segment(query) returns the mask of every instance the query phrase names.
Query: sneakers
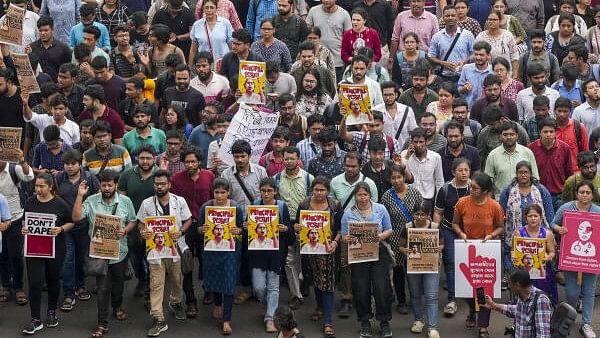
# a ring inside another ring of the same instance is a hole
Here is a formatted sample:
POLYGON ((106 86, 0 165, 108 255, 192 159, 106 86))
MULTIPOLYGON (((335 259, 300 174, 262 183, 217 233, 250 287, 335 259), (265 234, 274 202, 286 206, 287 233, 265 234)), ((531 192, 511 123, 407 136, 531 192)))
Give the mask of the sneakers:
POLYGON ((63 302, 60 308, 61 311, 68 312, 72 310, 74 305, 75 305, 75 300, 74 296, 68 296, 66 297, 65 297, 63 302))
POLYGON ((430 329, 428 333, 428 338, 440 338, 440 335, 438 330, 436 329, 430 329))
POLYGON ((49 328, 57 327, 59 324, 59 323, 56 312, 55 310, 48 310, 47 313, 46 326, 49 328))
POLYGON ((342 300, 340 309, 338 312, 338 317, 344 319, 346 319, 350 317, 352 308, 352 304, 350 301, 346 300, 342 300))
POLYGON ((384 338, 389 338, 393 337, 392 332, 389 322, 385 321, 384 321, 380 322, 381 337, 384 338))
POLYGON ((408 305, 405 303, 399 303, 396 307, 396 312, 403 315, 407 315, 409 312, 408 305))
POLYGON ((28 335, 32 335, 36 332, 44 328, 44 326, 40 319, 31 319, 31 321, 24 326, 22 330, 22 333, 28 335))
POLYGON ((361 323, 360 334, 360 338, 368 338, 372 337, 372 331, 370 321, 365 321, 361 323))
POLYGON ((185 320, 186 318, 186 313, 181 303, 174 304, 169 302, 169 307, 173 313, 176 320, 185 320))
POLYGON ((424 324, 425 323, 419 320, 416 320, 413 324, 410 330, 412 333, 419 334, 423 332, 424 324))
POLYGON ((580 333, 586 338, 596 338, 596 335, 594 331, 592 326, 589 324, 584 324, 580 329, 580 333))
POLYGON ((457 303, 454 301, 450 301, 444 308, 444 315, 447 317, 451 317, 455 315, 458 309, 457 303))
POLYGON ((164 332, 168 330, 168 326, 164 320, 162 321, 155 319, 154 322, 153 326, 148 330, 147 335, 149 337, 156 337, 160 335, 160 333, 164 332))

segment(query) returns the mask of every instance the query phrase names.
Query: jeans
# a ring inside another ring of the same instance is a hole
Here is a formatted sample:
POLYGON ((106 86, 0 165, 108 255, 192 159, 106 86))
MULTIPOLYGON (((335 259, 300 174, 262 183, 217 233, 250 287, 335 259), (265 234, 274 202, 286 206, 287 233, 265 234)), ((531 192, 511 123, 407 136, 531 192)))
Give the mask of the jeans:
POLYGON ((406 267, 403 265, 398 265, 393 268, 393 279, 394 289, 396 297, 398 304, 406 304, 406 267))
POLYGON ((266 305, 266 312, 264 318, 265 321, 269 320, 273 320, 274 313, 278 306, 279 296, 279 280, 280 276, 274 271, 258 269, 259 268, 252 268, 252 282, 254 291, 258 299, 261 303, 266 305))
POLYGON ((288 287, 292 297, 303 299, 300 289, 300 281, 299 277, 301 270, 301 259, 299 251, 299 244, 295 244, 288 246, 288 252, 286 258, 285 270, 287 279, 288 287))
POLYGON ((391 311, 392 295, 392 291, 389 271, 390 265, 390 259, 387 250, 383 245, 379 245, 379 260, 374 262, 355 263, 350 265, 351 271, 351 276, 353 300, 357 313, 358 321, 363 322, 371 319, 372 313, 371 298, 373 297, 375 301, 375 316, 378 321, 390 321, 392 317, 391 311))
POLYGON ((220 293, 213 293, 213 304, 218 307, 222 306, 223 310, 223 322, 227 322, 231 321, 232 317, 233 301, 233 295, 227 295, 220 293))
POLYGON ((183 293, 181 267, 181 260, 174 262, 172 258, 162 258, 159 264, 149 264, 150 274, 150 300, 151 308, 150 313, 152 317, 160 321, 164 321, 163 304, 163 300, 165 285, 165 278, 168 273, 170 280, 171 291, 169 298, 169 304, 178 304, 182 303, 183 293))
POLYGON ((505 239, 503 239, 502 242, 501 246, 502 262, 502 270, 503 268, 502 274, 506 276, 508 276, 508 274, 514 267, 512 263, 512 259, 511 252, 512 254, 512 249, 511 245, 513 244, 506 243, 505 239))
POLYGON ((322 309, 323 315, 323 325, 328 325, 332 324, 332 320, 335 300, 335 292, 323 291, 315 287, 314 289, 316 302, 318 308, 322 309))
POLYGON ((21 233, 22 222, 22 218, 12 222, 10 228, 6 231, 2 233, 2 250, 0 253, 0 278, 3 287, 11 287, 16 290, 23 289, 23 276, 24 266, 23 259, 24 237, 21 233))
POLYGON ((125 270, 127 269, 127 260, 125 259, 121 261, 121 262, 109 265, 106 276, 96 276, 97 294, 98 325, 105 327, 108 325, 109 311, 109 301, 114 311, 122 306, 125 274, 125 270))
POLYGON ((595 298, 595 290, 597 279, 597 275, 586 273, 582 273, 582 281, 581 286, 577 285, 577 272, 564 271, 565 281, 565 290, 567 301, 569 304, 575 308, 577 303, 578 299, 582 298, 582 318, 583 324, 591 324, 595 298))
POLYGON ((65 259, 63 265, 63 292, 65 296, 74 296, 76 290, 85 286, 85 274, 83 269, 84 261, 88 251, 90 241, 87 229, 79 228, 65 234, 65 240, 66 250, 65 259))
MULTIPOLYGON (((193 271, 183 274, 183 291, 185 294, 186 300, 186 304, 196 304, 196 299, 194 290, 193 277, 193 271)), ((192 252, 193 253, 196 251, 195 248, 197 244, 196 237, 186 234, 185 239, 186 243, 192 252)), ((197 227, 193 228, 190 228, 188 232, 197 233, 197 227)), ((200 269, 202 268, 200 263, 200 269)))
POLYGON ((138 230, 133 230, 128 236, 127 242, 128 246, 128 257, 131 263, 134 270, 135 275, 138 280, 144 287, 145 293, 148 294, 149 292, 149 270, 148 263, 146 259, 145 246, 145 241, 141 240, 141 238, 138 230))
POLYGON ((425 311, 427 315, 427 323, 429 329, 436 329, 438 322, 437 317, 438 319, 439 279, 439 274, 435 273, 436 274, 408 274, 407 277, 410 293, 411 304, 415 319, 418 320, 423 321, 423 299, 425 304, 425 311))
POLYGON ((454 231, 444 226, 440 227, 444 242, 444 246, 443 250, 442 259, 444 266, 448 291, 448 302, 455 300, 455 265, 454 254, 455 256, 454 240, 459 238, 454 231))

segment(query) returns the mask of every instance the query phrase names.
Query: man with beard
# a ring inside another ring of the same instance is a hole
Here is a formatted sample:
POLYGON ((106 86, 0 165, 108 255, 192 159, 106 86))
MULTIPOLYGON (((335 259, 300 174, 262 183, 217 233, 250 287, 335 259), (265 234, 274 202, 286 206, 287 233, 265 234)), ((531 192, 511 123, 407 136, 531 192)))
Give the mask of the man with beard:
MULTIPOLYGON (((587 133, 584 125, 580 122, 570 118, 571 110, 572 106, 569 100, 561 97, 556 100, 555 105, 556 132, 556 138, 568 144, 570 148, 571 160, 572 165, 577 165, 577 155, 579 152, 588 151, 589 147, 587 133)), ((574 172, 579 171, 576 168, 574 172)))
MULTIPOLYGON (((280 115, 278 126, 284 126, 288 128, 290 136, 289 145, 296 146, 301 141, 305 139, 307 130, 307 118, 298 114, 296 111, 295 99, 293 94, 282 94, 278 99, 278 103, 280 115)), ((317 113, 312 115, 318 115, 317 113)))
POLYGON ((160 101, 161 108, 160 113, 161 120, 163 120, 169 106, 174 103, 180 104, 185 110, 186 116, 189 122, 194 126, 200 125, 201 121, 201 117, 200 112, 202 112, 205 106, 205 101, 203 95, 195 89, 190 87, 191 73, 190 69, 184 64, 180 64, 175 69, 175 86, 166 89, 160 101))
POLYGON ((428 149, 426 145, 427 136, 424 128, 419 127, 411 132, 411 143, 408 148, 401 153, 402 158, 406 161, 408 170, 412 173, 414 181, 413 184, 422 195, 424 203, 428 203, 429 210, 433 210, 434 200, 435 193, 443 186, 444 182, 443 170, 441 156, 437 153, 428 149))
POLYGON ((533 33, 529 36, 531 44, 531 50, 522 55, 519 60, 518 74, 517 77, 525 86, 530 86, 529 79, 527 75, 527 69, 535 65, 541 65, 544 70, 549 84, 557 81, 560 77, 560 66, 558 60, 555 55, 546 50, 544 46, 546 38, 546 33, 542 30, 533 30, 533 33))
MULTIPOLYGON (((181 151, 180 160, 184 163, 185 169, 173 175, 171 182, 171 192, 185 199, 191 211, 192 223, 190 229, 185 235, 185 241, 199 261, 199 271, 202 272, 202 250, 203 238, 197 232, 198 224, 203 224, 205 220, 199 220, 199 215, 200 207, 211 198, 212 193, 211 189, 215 176, 212 171, 200 168, 201 159, 201 155, 198 149, 194 147, 188 147, 181 151)), ((183 284, 186 295, 186 314, 188 318, 192 318, 196 316, 198 311, 197 304, 193 290, 193 281, 192 272, 183 275, 183 284)), ((210 297, 207 292, 204 296, 204 303, 210 302, 210 297)))
POLYGON ((72 145, 72 148, 78 150, 82 155, 86 151, 94 146, 93 136, 91 132, 92 126, 94 125, 94 121, 89 119, 81 122, 79 126, 80 130, 79 137, 80 141, 72 145))
POLYGON ((399 88, 394 81, 385 81, 381 86, 383 99, 384 103, 374 107, 373 110, 381 111, 383 113, 384 121, 384 127, 383 132, 388 135, 392 136, 398 140, 399 144, 403 144, 409 139, 409 131, 417 127, 416 121, 413 110, 408 106, 397 102, 399 95, 399 88))
POLYGON ((301 42, 305 41, 309 31, 307 24, 300 16, 294 14, 293 8, 294 0, 277 0, 277 6, 278 14, 272 18, 275 31, 274 37, 285 43, 289 49, 292 60, 295 60, 298 53, 298 46, 301 42))
MULTIPOLYGON (((63 265, 63 286, 64 300, 60 310, 64 311, 68 311, 72 310, 76 297, 82 301, 88 300, 92 297, 85 288, 85 274, 83 268, 89 245, 90 238, 88 234, 88 230, 89 224, 85 218, 81 221, 76 221, 75 226, 72 230, 65 234, 66 253, 63 265)), ((79 151, 72 149, 63 154, 62 159, 65 169, 56 175, 57 194, 61 196, 65 201, 72 208, 77 197, 80 183, 83 181, 87 182, 89 188, 87 194, 83 196, 83 199, 98 192, 100 185, 96 177, 81 168, 82 155, 79 151)))
MULTIPOLYGON (((597 174, 597 167, 598 159, 594 153, 590 151, 579 152, 577 156, 577 164, 579 172, 567 178, 563 187, 561 198, 562 204, 576 199, 576 186, 584 180, 591 180, 596 192, 600 191, 600 175, 597 174)), ((598 193, 593 194, 593 202, 600 205, 600 198, 598 193)))
POLYGON ((492 73, 492 68, 490 63, 491 45, 485 41, 477 41, 473 46, 473 57, 475 61, 474 63, 470 63, 463 66, 458 84, 459 93, 465 97, 470 107, 472 107, 474 102, 482 96, 483 90, 483 82, 486 76, 492 73))
POLYGON ((477 148, 464 143, 464 125, 455 121, 451 121, 443 128, 447 139, 447 145, 443 150, 438 152, 441 155, 444 181, 450 181, 453 177, 452 167, 454 160, 460 157, 467 158, 470 162, 470 168, 472 172, 481 170, 479 154, 477 148))
POLYGON ((500 127, 502 145, 496 148, 490 152, 486 160, 485 167, 485 173, 492 178, 496 189, 496 200, 499 196, 499 193, 511 184, 515 176, 515 172, 516 164, 521 161, 527 161, 531 164, 532 170, 532 177, 539 179, 538 169, 535 157, 532 151, 526 147, 517 143, 517 126, 515 122, 511 121, 504 121, 500 127))
MULTIPOLYGON (((370 188, 372 202, 377 202, 378 191, 375 182, 361 173, 360 170, 363 164, 362 157, 357 151, 351 151, 346 154, 344 158, 344 172, 335 177, 331 181, 331 195, 341 203, 344 210, 349 209, 356 204, 355 197, 353 192, 356 185, 360 182, 364 182, 368 184, 370 188)), ((339 274, 340 272, 337 288, 341 295, 341 303, 338 315, 341 319, 349 318, 352 307, 351 272, 346 253, 348 252, 347 243, 342 240, 341 249, 342 256, 339 274)))
POLYGON ((371 106, 373 107, 384 103, 381 92, 380 86, 378 82, 366 76, 368 70, 372 60, 362 55, 356 55, 352 58, 350 67, 352 71, 351 76, 341 81, 340 84, 367 85, 371 106))
POLYGON ((41 16, 37 23, 39 39, 33 42, 29 46, 30 50, 29 57, 31 61, 33 69, 38 68, 34 65, 39 64, 45 73, 46 73, 51 77, 53 81, 57 81, 57 77, 60 65, 71 62, 71 51, 67 44, 59 40, 53 38, 54 29, 54 20, 48 16, 41 16))
POLYGON ((412 108, 415 116, 417 124, 426 111, 427 106, 432 102, 438 101, 439 97, 435 92, 427 87, 428 80, 430 72, 429 69, 421 64, 416 66, 411 73, 412 88, 410 88, 402 93, 397 101, 412 108))
POLYGON ((113 109, 118 109, 120 103, 125 97, 125 81, 120 77, 114 74, 109 69, 107 60, 101 57, 95 56, 90 63, 94 73, 94 78, 90 80, 86 83, 87 86, 95 84, 101 85, 103 87, 105 94, 106 104, 113 109))
MULTIPOLYGON (((378 201, 380 201, 383 194, 391 188, 390 173, 390 166, 394 164, 393 160, 385 159, 384 155, 385 151, 385 141, 379 137, 374 137, 369 140, 368 144, 368 148, 370 159, 362 168, 362 173, 367 177, 374 181, 378 192, 378 201)), ((410 172, 406 170, 405 166, 403 163, 401 167, 405 168, 405 179, 408 183, 412 183, 412 176, 410 172)))
MULTIPOLYGON (((509 121, 502 113, 499 107, 493 105, 485 108, 483 115, 483 119, 486 126, 481 131, 478 136, 477 143, 477 149, 479 150, 480 162, 482 168, 485 167, 488 154, 494 149, 501 145, 501 134, 500 129, 503 122, 509 121)), ((526 146, 531 142, 524 128, 520 125, 516 124, 518 136, 518 143, 524 146, 526 146)))
POLYGON ((135 109, 138 105, 145 105, 149 106, 151 119, 150 124, 153 125, 158 125, 158 118, 157 109, 153 102, 147 99, 144 95, 144 80, 137 77, 132 77, 126 81, 126 86, 125 90, 126 98, 120 102, 118 110, 125 123, 125 129, 128 131, 133 130, 135 127, 134 117, 135 109))
MULTIPOLYGON (((407 32, 413 32, 417 34, 421 42, 421 46, 426 53, 429 49, 433 35, 439 31, 439 24, 436 15, 428 11, 425 11, 425 0, 410 0, 410 8, 399 13, 394 22, 393 30, 391 39, 390 50, 390 55, 395 56, 398 50, 404 50, 403 37, 407 32)), ((391 63, 394 58, 389 58, 389 68, 391 68, 391 63)))
MULTIPOLYGON (((155 216, 175 216, 175 229, 169 229, 168 234, 171 240, 171 253, 180 256, 190 249, 186 243, 184 235, 188 232, 192 223, 192 215, 185 199, 170 192, 170 174, 165 170, 160 169, 154 173, 154 195, 144 199, 137 215, 138 223, 142 237, 146 240, 151 239, 154 234, 150 229, 144 227, 144 218, 155 216)), ((183 297, 183 278, 181 268, 181 258, 168 258, 162 257, 152 258, 149 253, 147 261, 149 265, 150 277, 152 281, 150 288, 150 299, 151 305, 150 314, 154 320, 153 327, 149 329, 147 336, 157 336, 168 329, 163 312, 163 298, 165 286, 165 275, 169 275, 171 290, 169 300, 169 306, 177 320, 186 320, 186 314, 182 305, 183 297)))
MULTIPOLYGON (((547 79, 545 71, 541 65, 534 65, 527 68, 527 75, 531 84, 531 86, 520 91, 517 95, 516 103, 518 112, 518 118, 521 123, 529 117, 534 117, 535 113, 533 109, 533 101, 536 96, 542 95, 548 97, 550 104, 550 111, 554 112, 554 103, 560 95, 557 91, 547 86, 547 79)), ((584 93, 585 95, 585 87, 583 87, 584 93)))
POLYGON ((488 74, 483 81, 484 96, 473 103, 470 114, 470 118, 482 124, 483 120, 482 115, 485 108, 489 105, 496 105, 500 107, 504 116, 513 121, 518 121, 518 112, 517 107, 514 101, 508 98, 502 97, 501 92, 502 88, 501 86, 502 82, 498 76, 494 74, 488 74))
POLYGON ((289 94, 296 95, 297 89, 297 85, 294 77, 288 73, 282 72, 278 63, 273 61, 266 61, 266 77, 267 81, 265 84, 265 89, 264 91, 267 97, 267 107, 275 111, 279 109, 278 98, 282 95, 289 94))
MULTIPOLYGON (((154 172, 158 169, 155 165, 155 149, 150 145, 142 145, 138 151, 137 165, 129 168, 124 171, 119 178, 118 185, 118 189, 121 194, 126 195, 131 199, 135 212, 139 211, 142 201, 154 194, 154 172)), ((138 228, 128 238, 129 258, 133 267, 138 283, 136 287, 134 295, 139 296, 145 295, 145 305, 149 306, 149 282, 147 262, 145 258, 145 243, 141 239, 138 228)))
MULTIPOLYGON (((334 126, 329 126, 324 128, 317 134, 309 138, 315 138, 315 140, 319 145, 319 150, 320 154, 315 152, 315 155, 311 159, 308 166, 308 172, 315 177, 322 176, 326 177, 331 180, 334 177, 344 172, 344 159, 346 152, 338 149, 338 134, 334 126)), ((316 115, 311 115, 309 119, 314 116, 316 115)))
POLYGON ((396 153, 400 151, 400 146, 397 141, 397 140, 390 136, 383 133, 383 126, 384 122, 383 117, 383 113, 379 111, 371 111, 371 120, 368 125, 368 133, 358 131, 348 132, 346 126, 346 117, 343 118, 340 125, 340 135, 342 139, 354 145, 363 158, 363 162, 369 161, 370 156, 367 145, 370 138, 381 137, 386 143, 384 157, 387 159, 392 159, 396 153))
POLYGON ((596 64, 590 64, 589 59, 590 51, 584 46, 580 45, 576 45, 569 48, 569 52, 563 61, 563 64, 567 63, 575 65, 578 71, 577 75, 577 79, 583 81, 581 82, 591 79, 596 79, 598 82, 600 79, 600 66, 596 64))
POLYGON ((581 86, 587 101, 574 109, 572 116, 573 120, 583 123, 588 133, 588 138, 594 129, 600 127, 600 123, 598 120, 598 115, 600 115, 600 86, 596 80, 592 79, 584 82, 581 86))
POLYGON ((194 64, 197 76, 190 81, 190 86, 201 93, 204 97, 205 102, 208 103, 215 101, 222 101, 229 95, 229 83, 227 78, 212 71, 214 60, 211 51, 199 51, 194 59, 194 64))
POLYGON ((262 57, 256 53, 250 51, 250 45, 252 42, 252 36, 246 29, 240 29, 232 32, 231 52, 227 53, 222 59, 221 64, 220 74, 228 78, 230 90, 234 92, 238 89, 238 84, 239 64, 240 60, 255 61, 264 61, 262 57))
POLYGON ((80 111, 82 111, 83 105, 84 88, 75 82, 78 75, 79 71, 76 65, 69 62, 61 65, 58 70, 58 85, 61 92, 68 100, 69 110, 74 119, 75 120, 79 120, 80 111))
POLYGON ((166 2, 166 8, 158 9, 152 19, 152 25, 157 24, 163 24, 169 27, 171 32, 171 37, 174 38, 173 44, 181 49, 185 56, 185 60, 187 60, 189 55, 191 43, 190 36, 190 31, 195 21, 194 14, 191 9, 186 6, 183 6, 183 0, 171 0, 166 2))
MULTIPOLYGON (((308 41, 301 42, 298 47, 299 59, 292 67, 290 73, 294 78, 296 82, 296 86, 299 88, 302 84, 302 80, 305 73, 309 70, 315 68, 319 74, 322 88, 333 98, 336 94, 336 76, 328 70, 325 63, 316 57, 315 46, 312 42, 308 41)), ((283 2, 287 0, 279 0, 283 2)))
POLYGON ((308 165, 312 159, 318 157, 321 151, 319 143, 316 137, 325 126, 325 119, 323 115, 319 114, 312 114, 306 118, 306 138, 298 142, 296 145, 300 151, 300 158, 303 164, 308 165))
POLYGON ((463 142, 472 146, 476 146, 477 142, 478 136, 482 128, 481 124, 474 120, 469 118, 469 114, 468 105, 465 99, 460 97, 454 99, 452 106, 453 106, 452 117, 450 121, 446 121, 442 127, 442 130, 445 130, 446 126, 453 121, 464 126, 463 142))
POLYGON ((184 162, 180 160, 180 152, 185 141, 184 136, 180 134, 178 130, 173 129, 166 132, 166 151, 158 155, 156 160, 159 165, 159 167, 164 168, 173 176, 175 174, 185 169, 184 162))
POLYGON ((140 104, 135 107, 133 118, 136 128, 127 132, 124 136, 122 145, 128 150, 134 162, 142 145, 151 145, 158 155, 166 150, 166 137, 164 131, 150 126, 151 114, 151 105, 145 104, 140 104))
POLYGON ((112 135, 112 130, 110 125, 104 121, 96 121, 91 128, 91 132, 93 139, 93 143, 95 146, 87 150, 83 153, 82 166, 84 169, 89 171, 96 176, 104 170, 109 169, 119 174, 132 165, 131 159, 127 150, 122 146, 111 143, 112 135))
MULTIPOLYGON (((87 181, 81 181, 78 186, 77 196, 74 202, 72 216, 74 222, 80 222, 84 219, 93 224, 96 214, 119 215, 122 221, 117 231, 119 238, 119 259, 109 261, 108 269, 106 275, 96 277, 98 322, 97 327, 93 332, 94 336, 100 337, 108 332, 109 304, 113 309, 113 314, 119 315, 118 320, 126 319, 126 312, 122 309, 125 274, 127 267, 127 257, 128 251, 126 235, 136 228, 136 215, 131 201, 128 197, 117 192, 117 186, 118 174, 111 170, 104 170, 98 176, 100 192, 92 195, 83 200, 90 188, 87 181)), ((91 225, 88 230, 88 236, 92 235, 93 228, 91 225)))
MULTIPOLYGON (((23 119, 23 106, 19 88, 16 84, 15 75, 13 71, 7 68, 0 69, 0 106, 3 110, 3 112, 0 116, 0 126, 5 127, 13 127, 25 129, 25 122, 23 119)), ((22 133, 21 136, 20 149, 23 149, 24 133, 22 133)))
MULTIPOLYGON (((433 113, 427 112, 420 118, 419 127, 425 131, 426 143, 426 147, 430 150, 434 152, 438 153, 443 150, 446 146, 447 142, 446 138, 437 132, 437 118, 433 113)), ((411 140, 407 140, 403 146, 403 150, 408 149, 412 142, 412 138, 411 140)))
POLYGON ((184 63, 183 59, 176 53, 171 53, 166 56, 165 61, 166 71, 165 71, 158 75, 155 81, 156 86, 154 93, 154 97, 157 98, 154 103, 159 109, 161 101, 160 98, 162 98, 165 91, 168 88, 176 85, 175 78, 175 70, 177 66, 184 63))
POLYGON ((92 119, 95 121, 106 121, 111 128, 111 135, 113 138, 115 144, 121 144, 124 133, 124 123, 119 114, 112 108, 106 105, 104 90, 101 85, 89 85, 84 92, 83 102, 85 110, 80 113, 79 120, 82 121, 88 119, 92 119))
POLYGON ((221 138, 217 131, 216 123, 217 117, 223 114, 223 107, 221 103, 217 101, 210 103, 201 111, 202 123, 193 129, 188 141, 192 145, 196 146, 200 151, 202 157, 201 164, 201 168, 206 168, 208 155, 208 148, 211 142, 221 138))

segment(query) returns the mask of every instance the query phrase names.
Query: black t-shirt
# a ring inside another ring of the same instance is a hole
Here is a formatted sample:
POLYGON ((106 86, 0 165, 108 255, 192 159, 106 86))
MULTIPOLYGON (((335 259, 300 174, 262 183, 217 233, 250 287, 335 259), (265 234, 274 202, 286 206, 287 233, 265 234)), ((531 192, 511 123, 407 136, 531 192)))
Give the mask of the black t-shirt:
POLYGON ((452 185, 450 183, 446 183, 437 193, 435 204, 435 208, 442 209, 444 210, 443 215, 443 220, 440 224, 451 229, 452 227, 452 222, 454 211, 455 206, 459 198, 469 195, 470 191, 469 187, 460 188, 456 188, 452 185))
POLYGON ((2 111, 0 114, 0 126, 5 127, 15 127, 22 128, 21 139, 21 148, 23 148, 23 142, 25 134, 25 128, 26 124, 23 118, 23 107, 20 95, 20 91, 18 88, 16 92, 13 96, 9 97, 4 95, 0 95, 0 107, 2 107, 2 111))
POLYGON ((203 95, 195 89, 190 87, 186 92, 181 92, 177 90, 175 86, 166 89, 163 94, 161 101, 161 108, 167 108, 174 103, 182 105, 185 109, 187 120, 195 127, 201 123, 200 116, 200 112, 205 108, 205 101, 203 95))
POLYGON ((93 78, 88 81, 85 85, 90 85, 97 84, 102 86, 104 90, 105 96, 105 104, 114 110, 118 110, 120 101, 121 102, 125 97, 126 82, 120 77, 114 74, 109 81, 105 82, 101 82, 93 78))
POLYGON ((136 30, 137 29, 130 29, 129 33, 130 37, 130 44, 134 50, 134 54, 138 54, 137 53, 138 50, 147 51, 149 47, 148 34, 144 35, 139 34, 136 30))
MULTIPOLYGON (((135 124, 133 120, 133 114, 135 110, 136 103, 131 99, 128 98, 120 102, 118 111, 122 118, 124 122, 127 126, 135 127, 135 124)), ((156 106, 153 102, 147 99, 143 103, 150 107, 151 117, 151 121, 158 127, 159 119, 156 106)))
MULTIPOLYGON (((184 7, 174 18, 168 13, 166 9, 161 9, 157 11, 153 18, 152 25, 157 24, 164 24, 169 27, 172 32, 177 35, 185 34, 190 32, 191 28, 195 21, 193 12, 189 9, 184 7)), ((174 45, 180 48, 184 53, 187 61, 191 44, 191 40, 188 39, 183 41, 179 40, 174 41, 174 45)))
MULTIPOLYGON (((71 223, 72 221, 70 206, 60 197, 56 196, 48 202, 40 202, 35 195, 25 201, 24 210, 26 212, 43 213, 56 215, 55 227, 59 227, 67 223, 71 223)), ((64 247, 64 239, 63 232, 56 237, 56 248, 57 252, 61 252, 64 247)))

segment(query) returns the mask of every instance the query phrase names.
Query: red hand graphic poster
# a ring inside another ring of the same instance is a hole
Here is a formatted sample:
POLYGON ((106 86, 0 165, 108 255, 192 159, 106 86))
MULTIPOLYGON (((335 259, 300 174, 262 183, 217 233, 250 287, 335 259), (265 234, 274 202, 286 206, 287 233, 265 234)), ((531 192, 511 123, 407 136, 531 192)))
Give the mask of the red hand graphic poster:
POLYGON ((567 228, 568 232, 562 236, 561 243, 559 264, 559 268, 566 271, 583 272, 596 274, 600 274, 600 214, 585 212, 565 211, 563 217, 563 226, 567 228))
POLYGON ((475 290, 480 287, 484 288, 485 294, 495 298, 501 298, 501 244, 499 240, 491 240, 484 242, 480 240, 455 240, 455 294, 457 298, 474 298, 475 290))

